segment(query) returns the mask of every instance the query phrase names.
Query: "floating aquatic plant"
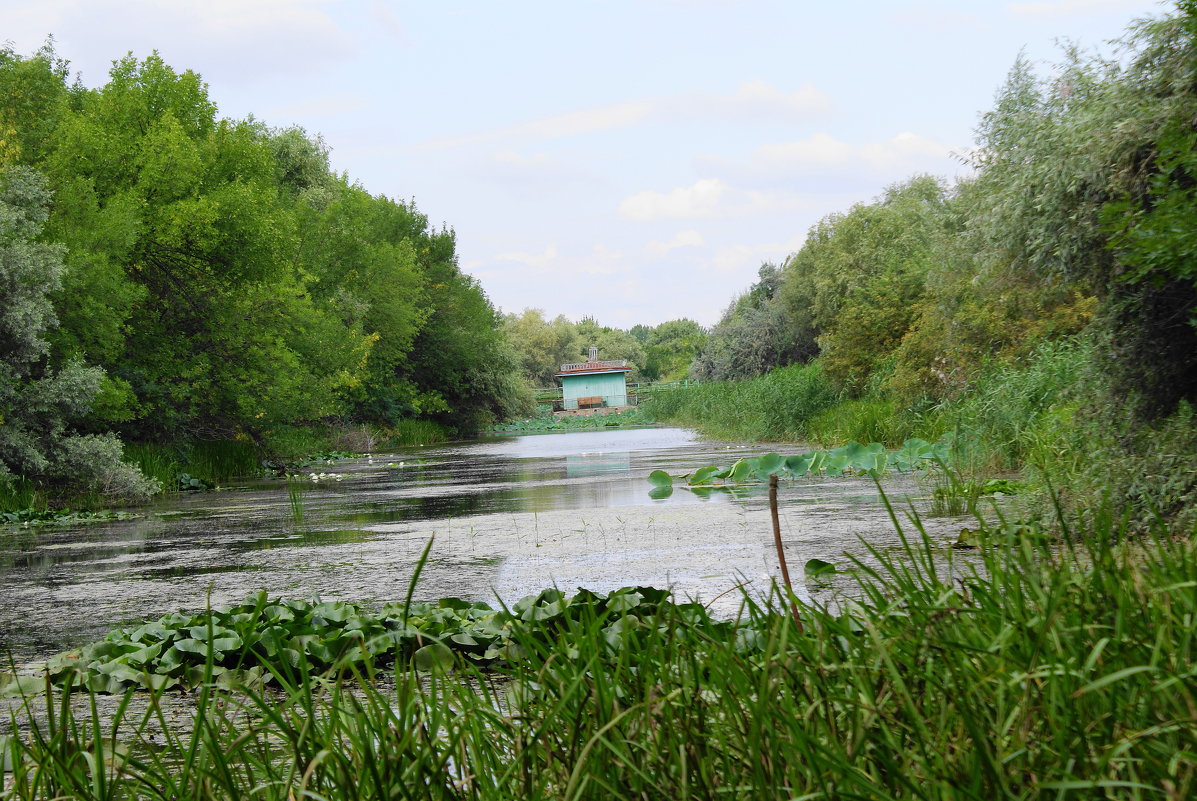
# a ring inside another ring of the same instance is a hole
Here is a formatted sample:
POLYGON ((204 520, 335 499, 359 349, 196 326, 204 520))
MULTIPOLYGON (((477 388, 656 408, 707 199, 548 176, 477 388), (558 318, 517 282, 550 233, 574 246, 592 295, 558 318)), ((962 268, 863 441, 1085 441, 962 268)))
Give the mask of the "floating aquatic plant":
POLYGON ((860 444, 854 441, 833 450, 817 450, 785 457, 775 453, 743 458, 728 466, 707 465, 687 474, 675 477, 661 470, 651 472, 647 480, 654 486, 649 495, 655 498, 667 497, 676 481, 684 481, 689 488, 708 488, 766 481, 773 475, 785 478, 796 478, 812 474, 881 474, 890 469, 908 471, 923 468, 931 464, 946 464, 950 458, 951 446, 945 439, 933 444, 917 438, 907 440, 899 450, 887 451, 881 443, 860 444))

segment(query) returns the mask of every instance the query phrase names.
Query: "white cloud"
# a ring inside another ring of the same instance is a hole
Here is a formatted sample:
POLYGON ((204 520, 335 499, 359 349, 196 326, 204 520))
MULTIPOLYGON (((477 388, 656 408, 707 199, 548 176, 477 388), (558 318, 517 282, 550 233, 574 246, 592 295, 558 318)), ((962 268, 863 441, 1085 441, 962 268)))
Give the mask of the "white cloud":
POLYGON ((436 149, 457 147, 500 139, 530 140, 556 138, 625 128, 651 123, 691 119, 715 119, 723 121, 747 117, 752 119, 807 120, 827 114, 832 108, 831 98, 809 83, 792 92, 785 92, 760 81, 742 83, 733 94, 693 93, 638 100, 550 116, 523 123, 468 135, 442 138, 425 143, 424 147, 436 149))
POLYGON ((352 53, 352 42, 325 10, 326 0, 67 0, 40 0, 5 9, 5 38, 12 40, 20 51, 37 47, 49 32, 55 35, 60 51, 72 58, 72 68, 82 68, 88 85, 103 84, 110 61, 130 51, 143 58, 156 48, 176 70, 195 69, 206 78, 243 82, 268 75, 307 73, 352 53))
POLYGON ((737 244, 720 248, 713 253, 706 263, 715 272, 725 274, 747 274, 755 276, 755 271, 765 260, 780 264, 787 257, 799 249, 805 240, 805 236, 797 236, 785 241, 751 244, 737 244))
POLYGON ((891 139, 855 144, 840 140, 821 131, 806 139, 761 145, 754 149, 747 159, 739 162, 717 156, 702 156, 695 160, 696 167, 703 172, 720 176, 741 185, 789 185, 806 180, 830 182, 863 181, 877 186, 920 172, 956 174, 964 170, 954 154, 957 149, 927 137, 908 132, 901 133, 891 139))
POLYGON ((765 192, 737 189, 716 178, 706 178, 686 187, 679 187, 667 192, 644 190, 624 198, 617 207, 621 217, 639 222, 648 222, 671 219, 704 219, 746 217, 791 211, 808 207, 807 201, 798 195, 787 192, 765 192))
POLYGON ((404 45, 409 45, 410 41, 405 27, 386 4, 380 0, 373 0, 370 11, 370 16, 379 31, 404 45))
POLYGON ((699 231, 692 229, 680 231, 669 242, 653 241, 646 246, 646 251, 651 255, 657 257, 663 257, 671 251, 676 249, 690 247, 699 247, 705 244, 705 240, 699 231))
POLYGON ((716 216, 721 200, 729 191, 729 187, 718 179, 701 179, 691 186, 676 188, 666 194, 652 190, 643 190, 625 198, 619 205, 619 214, 626 218, 639 221, 650 221, 662 219, 682 219, 711 217, 716 216))
POLYGON ((500 262, 512 262, 525 265, 538 271, 542 271, 553 266, 559 258, 559 252, 556 244, 548 244, 542 253, 533 253, 522 251, 506 252, 494 255, 493 260, 500 262))
POLYGON ((703 95, 701 110, 734 115, 775 116, 783 118, 806 119, 828 113, 833 107, 829 97, 815 86, 808 83, 793 92, 784 92, 762 81, 756 80, 741 84, 732 96, 703 95))
POLYGON ((1005 8, 1012 16, 1036 18, 1053 17, 1057 18, 1083 16, 1101 13, 1122 13, 1129 14, 1155 11, 1159 9, 1159 3, 1142 0, 1039 0, 1031 2, 1014 2, 1005 4, 1005 8))

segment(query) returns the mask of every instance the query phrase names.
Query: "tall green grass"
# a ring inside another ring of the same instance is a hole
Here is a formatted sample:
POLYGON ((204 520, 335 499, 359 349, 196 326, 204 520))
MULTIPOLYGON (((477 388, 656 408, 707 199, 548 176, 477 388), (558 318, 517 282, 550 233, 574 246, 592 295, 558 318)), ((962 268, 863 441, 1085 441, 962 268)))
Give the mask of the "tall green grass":
POLYGON ((1001 365, 981 373, 974 381, 967 392, 942 408, 941 412, 949 426, 968 431, 990 456, 997 467, 1015 467, 1025 464, 1050 464, 1062 469, 1061 458, 1083 455, 1088 449, 1074 417, 1081 402, 1099 397, 1101 391, 1093 384, 1094 354, 1092 345, 1086 340, 1068 339, 1041 343, 1028 357, 1018 363, 1001 365))
POLYGON ((211 483, 225 482, 235 478, 256 474, 262 470, 261 457, 253 441, 225 440, 169 444, 147 443, 126 443, 124 450, 124 460, 137 466, 146 476, 158 480, 165 491, 178 490, 179 476, 184 473, 211 483))
POLYGON ((44 493, 40 492, 35 484, 27 478, 11 475, 0 476, 0 512, 17 512, 29 510, 44 511, 47 507, 47 502, 44 493))
POLYGON ((807 437, 807 421, 836 403, 837 395, 825 378, 817 364, 781 368, 761 377, 749 380, 706 383, 656 394, 641 403, 640 410, 657 420, 695 427, 709 435, 725 439, 778 440, 799 440, 807 437))
POLYGON ((801 440, 832 447, 849 441, 885 443, 893 448, 912 436, 932 441, 951 433, 976 461, 989 469, 1008 469, 1026 464, 1049 465, 1055 471, 1083 468, 1086 434, 1075 418, 1082 402, 1095 394, 1092 344, 1082 339, 1070 339, 1044 343, 1018 363, 996 365, 979 373, 964 393, 942 401, 900 401, 878 384, 859 397, 841 396, 825 379, 817 363, 782 368, 755 379, 705 384, 656 396, 644 406, 657 420, 695 427, 709 435, 726 439, 775 440, 801 440))
POLYGON ((396 421, 392 426, 381 429, 380 444, 385 449, 390 449, 447 442, 451 439, 451 432, 445 427, 433 421, 412 419, 396 421))
POLYGON ((350 673, 331 683, 303 671, 279 670, 280 691, 199 692, 195 725, 179 730, 161 703, 121 723, 47 699, 41 722, 9 738, 5 798, 165 798, 700 799, 1158 799, 1169 801, 1197 796, 1197 628, 1197 552, 1191 539, 1126 540, 1117 509, 1089 514, 1089 531, 1057 541, 1020 525, 986 528, 976 563, 955 565, 915 524, 902 531, 905 548, 862 559, 838 604, 802 605, 803 630, 794 625, 784 597, 746 598, 739 637, 713 637, 677 606, 611 630, 603 615, 582 616, 552 638, 528 635, 517 644, 521 658, 499 673, 482 673, 463 663, 449 674, 399 672, 391 681, 350 673))

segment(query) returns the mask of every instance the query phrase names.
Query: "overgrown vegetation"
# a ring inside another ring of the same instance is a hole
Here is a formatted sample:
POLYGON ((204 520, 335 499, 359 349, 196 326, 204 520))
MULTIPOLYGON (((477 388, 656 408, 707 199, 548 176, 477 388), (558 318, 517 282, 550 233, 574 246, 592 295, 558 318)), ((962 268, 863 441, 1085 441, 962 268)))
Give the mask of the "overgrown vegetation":
POLYGON ((803 247, 779 267, 766 264, 749 292, 733 302, 694 363, 694 374, 715 381, 696 390, 651 400, 646 409, 658 419, 694 425, 716 436, 764 440, 794 439, 834 445, 851 439, 896 444, 913 435, 933 440, 947 432, 968 444, 977 469, 1025 469, 1042 486, 1064 487, 1062 502, 1080 510, 1114 496, 1128 502, 1139 530, 1162 518, 1179 531, 1192 532, 1191 504, 1197 496, 1197 453, 1188 430, 1197 393, 1197 275, 1190 220, 1197 216, 1197 4, 1183 0, 1172 14, 1135 24, 1112 58, 1068 48, 1059 64, 1041 76, 1020 58, 979 127, 973 176, 952 187, 922 175, 889 188, 876 200, 827 217, 811 230, 803 247), (1151 480, 1112 464, 1160 468, 1151 480))
MULTIPOLYGON (((299 641, 316 656, 263 661, 272 686, 221 670, 233 649, 214 648, 225 635, 202 622, 185 649, 197 687, 194 724, 179 726, 164 696, 137 715, 128 693, 111 720, 51 695, 29 700, 30 723, 3 742, 9 769, 5 798, 376 798, 597 799, 620 798, 986 798, 1009 797, 1183 799, 1197 793, 1197 726, 1193 714, 1197 552, 1192 541, 1163 538, 1128 544, 1118 516, 1099 511, 1084 523, 1093 536, 1059 541, 1027 526, 981 527, 976 561, 948 568, 951 555, 911 527, 902 553, 878 553, 844 571, 822 563, 807 568, 808 581, 848 593, 832 603, 800 604, 801 630, 781 597, 747 598, 738 623, 711 621, 701 606, 671 603, 637 588, 606 596, 581 593, 568 602, 551 592, 510 611, 506 658, 479 665, 476 646, 460 639, 458 619, 477 629, 492 612, 458 604, 412 606, 400 631, 420 630, 424 639, 395 641, 389 656, 399 668, 385 681, 357 659, 361 644, 348 605, 328 606, 334 620, 280 643, 279 653, 299 641), (342 671, 316 675, 341 649, 349 659, 342 671), (417 645, 440 655, 416 663, 403 658, 417 645)), ((86 674, 108 687, 98 666, 86 674)), ((133 670, 128 681, 139 685, 146 675, 133 670)))

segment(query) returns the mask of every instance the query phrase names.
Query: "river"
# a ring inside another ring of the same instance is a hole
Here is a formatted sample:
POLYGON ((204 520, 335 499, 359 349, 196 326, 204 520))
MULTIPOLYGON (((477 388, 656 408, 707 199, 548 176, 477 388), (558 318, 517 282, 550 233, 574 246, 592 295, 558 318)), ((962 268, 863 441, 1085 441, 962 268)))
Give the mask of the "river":
MULTIPOLYGON (((763 591, 778 572, 764 486, 700 495, 680 488, 667 499, 651 500, 646 475, 657 468, 675 474, 769 450, 769 446, 716 444, 678 427, 500 437, 427 447, 313 466, 303 472, 327 475, 304 481, 296 504, 282 479, 248 480, 218 491, 172 495, 138 512, 134 519, 72 527, 0 530, 0 651, 23 663, 99 637, 112 627, 144 621, 172 611, 230 604, 261 588, 276 595, 378 603, 404 598, 424 546, 434 543, 414 594, 419 600, 448 596, 509 603, 549 586, 607 591, 627 584, 672 587, 676 596, 696 598, 725 614, 735 614, 745 591, 763 591)), ((843 562, 845 552, 867 559, 865 543, 884 550, 897 547, 897 536, 871 479, 856 477, 813 477, 781 485, 782 530, 791 571, 799 578, 807 558, 843 562)), ((883 485, 893 501, 920 509, 925 489, 908 476, 890 476, 883 485)), ((960 521, 930 521, 933 537, 947 538, 960 521)), ((782 454, 800 452, 800 446, 783 446, 782 454)))

